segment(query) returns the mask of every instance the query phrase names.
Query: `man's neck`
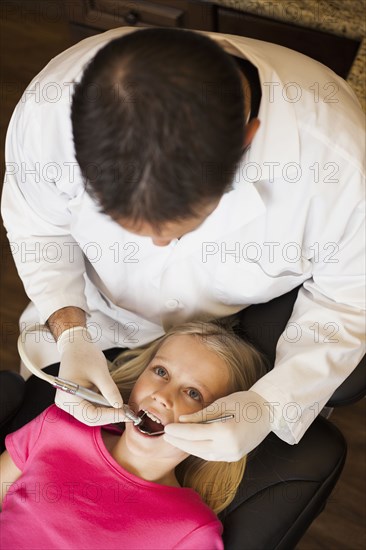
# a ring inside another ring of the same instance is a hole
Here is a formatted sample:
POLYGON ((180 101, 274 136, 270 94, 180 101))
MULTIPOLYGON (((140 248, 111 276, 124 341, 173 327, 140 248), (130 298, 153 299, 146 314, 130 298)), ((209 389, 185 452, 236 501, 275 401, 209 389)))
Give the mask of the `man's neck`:
POLYGON ((251 100, 252 94, 250 85, 249 81, 242 71, 240 74, 243 88, 244 98, 244 115, 245 125, 249 121, 251 113, 251 100))

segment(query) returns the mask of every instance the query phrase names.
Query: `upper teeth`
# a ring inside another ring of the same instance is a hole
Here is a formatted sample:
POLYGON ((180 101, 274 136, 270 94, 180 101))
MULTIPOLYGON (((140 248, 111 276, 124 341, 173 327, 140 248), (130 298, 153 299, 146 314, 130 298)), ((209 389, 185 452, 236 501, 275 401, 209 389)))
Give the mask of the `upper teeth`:
POLYGON ((154 421, 160 424, 161 424, 160 418, 159 420, 155 415, 144 409, 142 409, 146 415, 154 421))

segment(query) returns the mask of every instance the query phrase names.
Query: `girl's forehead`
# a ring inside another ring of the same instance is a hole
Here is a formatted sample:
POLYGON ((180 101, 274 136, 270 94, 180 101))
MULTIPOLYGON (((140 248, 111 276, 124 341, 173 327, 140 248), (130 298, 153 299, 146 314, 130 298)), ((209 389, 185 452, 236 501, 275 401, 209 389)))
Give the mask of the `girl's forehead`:
POLYGON ((185 357, 189 358, 192 356, 209 356, 212 352, 204 344, 199 336, 190 334, 173 334, 167 337, 160 346, 156 353, 156 356, 165 357, 173 361, 177 360, 181 357, 183 361, 185 357))

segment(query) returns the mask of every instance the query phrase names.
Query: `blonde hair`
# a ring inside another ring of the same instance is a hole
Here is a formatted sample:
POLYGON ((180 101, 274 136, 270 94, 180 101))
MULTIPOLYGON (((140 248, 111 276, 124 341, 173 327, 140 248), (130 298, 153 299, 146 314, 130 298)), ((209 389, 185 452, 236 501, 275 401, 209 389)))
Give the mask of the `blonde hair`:
MULTIPOLYGON (((227 364, 229 375, 229 389, 228 394, 249 389, 259 377, 265 373, 265 359, 255 348, 234 334, 215 323, 190 322, 172 328, 161 338, 143 347, 124 351, 113 363, 111 374, 118 387, 125 402, 127 402, 132 389, 137 379, 151 361, 163 343, 171 336, 188 335, 195 337, 210 350, 218 355, 227 364)), ((176 467, 175 472, 178 480, 183 487, 190 487, 198 492, 201 497, 214 512, 218 513, 228 506, 235 496, 237 488, 241 481, 244 473, 246 462, 246 455, 236 462, 224 462, 206 461, 193 455, 188 457, 176 467)))

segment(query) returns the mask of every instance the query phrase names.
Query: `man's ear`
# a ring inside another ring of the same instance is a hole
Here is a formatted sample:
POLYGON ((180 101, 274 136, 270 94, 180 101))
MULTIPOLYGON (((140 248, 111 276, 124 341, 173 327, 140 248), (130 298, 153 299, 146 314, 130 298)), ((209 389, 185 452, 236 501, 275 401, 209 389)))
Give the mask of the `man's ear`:
POLYGON ((243 146, 244 144, 244 150, 249 147, 249 146, 254 138, 257 131, 260 125, 260 121, 258 118, 254 118, 248 122, 245 127, 245 134, 244 141, 243 146))

